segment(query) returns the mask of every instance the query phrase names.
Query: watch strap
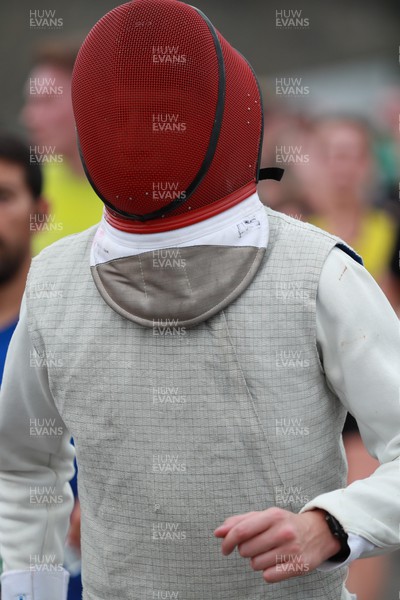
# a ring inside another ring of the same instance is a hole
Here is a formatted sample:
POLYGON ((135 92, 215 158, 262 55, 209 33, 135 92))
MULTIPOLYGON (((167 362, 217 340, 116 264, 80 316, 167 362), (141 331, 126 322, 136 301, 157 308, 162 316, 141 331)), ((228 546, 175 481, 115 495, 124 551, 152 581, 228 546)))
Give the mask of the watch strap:
POLYGON ((338 553, 337 553, 328 559, 329 561, 338 562, 342 562, 346 560, 350 554, 351 550, 348 544, 348 535, 345 531, 342 526, 339 522, 334 516, 326 512, 325 519, 329 527, 331 532, 339 541, 341 545, 341 548, 338 553))

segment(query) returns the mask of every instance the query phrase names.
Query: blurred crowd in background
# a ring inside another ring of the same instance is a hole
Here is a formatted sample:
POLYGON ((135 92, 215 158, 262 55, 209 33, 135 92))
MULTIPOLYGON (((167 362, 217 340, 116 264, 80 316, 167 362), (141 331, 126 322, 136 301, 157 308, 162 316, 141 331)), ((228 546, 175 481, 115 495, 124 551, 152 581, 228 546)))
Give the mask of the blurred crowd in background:
POLYGON ((345 113, 332 113, 313 118, 281 109, 271 113, 266 111, 266 131, 263 150, 263 163, 280 165, 286 169, 281 183, 267 181, 259 183, 259 193, 263 202, 273 208, 297 218, 309 222, 342 238, 362 256, 365 266, 382 288, 395 310, 399 315, 400 302, 399 238, 400 228, 399 178, 400 166, 400 134, 399 129, 400 87, 387 90, 385 101, 380 110, 380 126, 357 115, 345 113))
MULTIPOLYGON (((268 180, 259 183, 258 190, 262 202, 297 219, 311 223, 341 237, 361 255, 367 268, 382 288, 396 313, 400 316, 400 192, 399 188, 400 156, 400 87, 390 86, 382 90, 380 106, 376 106, 376 119, 365 118, 365 111, 330 111, 316 115, 296 107, 270 90, 264 91, 265 116, 262 166, 278 166, 286 169, 281 182, 268 180)), ((23 90, 24 102, 19 117, 19 126, 23 132, 17 136, 5 128, 0 133, 0 383, 7 346, 17 322, 20 302, 31 257, 61 237, 86 229, 100 220, 103 206, 86 180, 78 152, 70 94, 71 76, 77 49, 76 44, 60 38, 39 45, 23 90)), ((399 553, 393 555, 357 561, 351 566, 347 587, 362 600, 394 600, 400 588, 398 577, 399 553)), ((71 572, 69 600, 81 598, 80 563, 80 509, 75 477, 72 483, 76 499, 66 546, 65 565, 71 572)), ((349 464, 349 482, 370 475, 378 463, 366 452, 354 421, 349 416, 343 436, 349 464)), ((279 84, 297 88, 298 82, 290 80, 279 84)))

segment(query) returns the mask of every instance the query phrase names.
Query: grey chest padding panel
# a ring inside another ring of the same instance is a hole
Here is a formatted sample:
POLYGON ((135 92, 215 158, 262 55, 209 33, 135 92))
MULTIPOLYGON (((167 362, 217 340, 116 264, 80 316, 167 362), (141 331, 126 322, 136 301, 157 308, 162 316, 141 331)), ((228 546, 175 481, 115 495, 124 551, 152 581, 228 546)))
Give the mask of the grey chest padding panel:
POLYGON ((194 247, 171 248, 143 253, 133 256, 121 258, 91 267, 92 275, 100 294, 106 303, 120 315, 142 326, 152 327, 163 322, 172 322, 177 325, 189 327, 208 319, 234 301, 248 286, 257 272, 265 253, 265 248, 222 246, 192 246, 194 247))

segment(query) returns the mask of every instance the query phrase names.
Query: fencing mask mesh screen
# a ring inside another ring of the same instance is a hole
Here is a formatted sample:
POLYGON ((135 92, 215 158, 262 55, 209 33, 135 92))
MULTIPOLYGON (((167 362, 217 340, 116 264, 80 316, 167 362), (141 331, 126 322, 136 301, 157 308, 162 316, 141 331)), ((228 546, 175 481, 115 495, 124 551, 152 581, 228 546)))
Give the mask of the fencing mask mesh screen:
POLYGON ((198 9, 176 0, 134 0, 112 10, 96 23, 84 41, 74 67, 72 87, 72 100, 81 155, 89 181, 106 206, 106 217, 118 227, 130 231, 159 231, 184 226, 207 218, 236 204, 254 191, 258 178, 263 125, 262 102, 257 80, 249 64, 221 35, 198 9))

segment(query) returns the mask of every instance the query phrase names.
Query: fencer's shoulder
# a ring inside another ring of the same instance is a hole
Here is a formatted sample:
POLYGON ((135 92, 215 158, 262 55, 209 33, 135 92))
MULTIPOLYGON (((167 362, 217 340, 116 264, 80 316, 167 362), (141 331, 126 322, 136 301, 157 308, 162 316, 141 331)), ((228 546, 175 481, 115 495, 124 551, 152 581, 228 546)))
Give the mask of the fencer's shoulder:
POLYGON ((75 253, 84 252, 89 246, 100 223, 98 223, 83 231, 65 236, 46 247, 32 259, 32 264, 42 263, 43 261, 56 260, 63 258, 72 257, 75 253))
POLYGON ((31 263, 27 279, 26 287, 29 295, 33 298, 35 294, 29 294, 30 289, 35 290, 37 285, 45 284, 46 281, 50 285, 57 287, 57 285, 66 285, 71 279, 76 280, 82 277, 82 272, 86 272, 85 266, 89 264, 90 251, 93 238, 98 228, 98 223, 84 231, 66 236, 43 249, 38 255, 34 257, 31 263))
POLYGON ((289 236, 291 230, 296 229, 302 231, 307 237, 307 233, 310 237, 315 236, 320 236, 330 240, 343 241, 338 237, 310 223, 303 221, 296 216, 291 216, 273 209, 265 205, 265 208, 268 218, 270 224, 282 233, 287 233, 289 236))
POLYGON ((362 265, 363 263, 362 257, 347 243, 341 238, 322 229, 317 226, 288 215, 265 206, 268 218, 269 228, 271 233, 271 237, 275 242, 280 241, 282 246, 290 248, 290 252, 294 253, 313 248, 317 252, 321 251, 324 247, 326 255, 334 248, 338 248, 345 253, 350 256, 353 260, 362 265))

